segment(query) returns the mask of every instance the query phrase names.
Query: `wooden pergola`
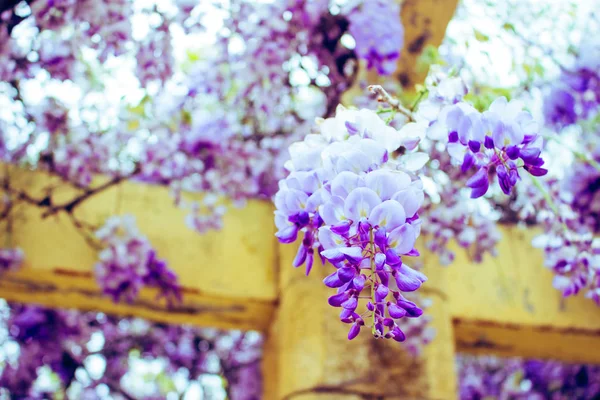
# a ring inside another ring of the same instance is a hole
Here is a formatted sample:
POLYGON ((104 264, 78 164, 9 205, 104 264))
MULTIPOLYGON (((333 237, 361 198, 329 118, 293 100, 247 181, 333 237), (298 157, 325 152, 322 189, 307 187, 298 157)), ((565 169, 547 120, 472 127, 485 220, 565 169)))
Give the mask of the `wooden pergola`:
MULTIPOLYGON (((346 341, 347 326, 338 322, 337 313, 326 301, 330 291, 321 282, 331 268, 316 265, 308 278, 303 270, 290 267, 296 247, 278 245, 274 235, 272 204, 252 201, 243 209, 232 209, 225 215, 224 230, 204 235, 195 234, 183 224, 185 212, 175 208, 166 188, 125 182, 91 197, 74 210, 78 218, 97 225, 113 214, 134 214, 140 228, 176 272, 185 288, 183 303, 170 309, 155 300, 156 292, 147 289, 133 304, 116 303, 101 294, 92 274, 97 255, 63 212, 42 219, 44 209, 20 203, 11 239, 26 252, 24 268, 0 275, 0 297, 11 301, 135 316, 168 323, 263 331, 267 338, 264 354, 264 398, 304 400, 320 399, 453 399, 457 397, 454 357, 457 351, 473 353, 558 359, 562 361, 600 363, 600 311, 592 301, 580 297, 565 299, 551 286, 552 273, 544 268, 541 252, 532 248, 530 242, 536 232, 505 226, 497 258, 486 258, 482 264, 473 264, 460 248, 453 266, 441 267, 433 255, 423 254, 428 281, 421 290, 435 301, 429 309, 437 335, 420 359, 411 358, 396 342, 374 339, 366 333, 351 341, 346 341)), ((425 44, 440 44, 457 0, 405 0, 402 16, 406 27, 406 45, 399 74, 404 81, 415 84, 422 76, 416 76, 410 67, 425 44)), ((56 178, 40 173, 9 168, 12 183, 32 194, 41 194, 56 178)), ((71 198, 74 191, 54 191, 54 203, 71 198)), ((103 184, 101 176, 94 185, 103 184)))

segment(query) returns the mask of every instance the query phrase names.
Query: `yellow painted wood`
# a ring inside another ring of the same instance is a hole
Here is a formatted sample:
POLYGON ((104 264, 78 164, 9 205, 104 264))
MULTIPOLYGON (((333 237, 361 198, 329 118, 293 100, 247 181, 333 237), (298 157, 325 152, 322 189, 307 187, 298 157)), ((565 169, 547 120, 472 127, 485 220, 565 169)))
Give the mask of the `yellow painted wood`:
POLYGON ((448 296, 449 284, 443 270, 434 262, 430 262, 431 255, 423 255, 425 267, 423 271, 429 279, 422 287, 424 296, 433 300, 433 305, 424 311, 433 318, 431 324, 436 331, 436 336, 430 344, 426 346, 423 357, 429 390, 428 397, 435 399, 450 399, 457 398, 457 379, 455 367, 455 332, 453 327, 449 304, 446 300, 448 296))
POLYGON ((600 363, 600 307, 581 295, 565 299, 552 285, 552 272, 544 267, 542 251, 531 246, 531 240, 538 231, 504 227, 502 231, 503 237, 499 244, 497 257, 486 257, 482 264, 472 264, 464 251, 457 251, 456 261, 444 271, 448 283, 448 299, 453 315, 458 350, 482 353, 494 353, 510 356, 522 356, 559 359, 566 361, 591 362, 600 363))
POLYGON ((157 292, 153 290, 143 290, 138 298, 132 304, 124 303, 115 303, 100 292, 93 278, 87 272, 76 276, 70 270, 39 271, 33 268, 28 268, 17 273, 7 273, 0 278, 0 297, 10 301, 36 304, 54 308, 76 308, 80 310, 102 312, 115 315, 139 317, 158 322, 176 324, 187 324, 227 329, 266 330, 270 323, 274 310, 274 301, 249 299, 211 295, 190 290, 185 290, 183 303, 167 308, 162 301, 157 301, 157 292))
POLYGON ((435 301, 431 311, 435 317, 434 324, 438 331, 438 340, 431 345, 424 358, 414 358, 405 352, 400 344, 387 340, 376 340, 367 332, 363 332, 353 341, 345 340, 349 326, 338 321, 339 310, 327 305, 327 298, 333 291, 323 285, 322 279, 333 270, 330 264, 324 267, 316 263, 310 276, 306 277, 303 270, 290 267, 296 246, 281 246, 281 297, 273 326, 269 332, 265 354, 266 399, 343 399, 347 400, 367 397, 391 399, 453 399, 456 395, 451 321, 446 304, 441 300, 444 296, 444 283, 435 279, 435 270, 430 272, 432 279, 427 284, 436 289, 430 292, 435 301))
MULTIPOLYGON (((224 227, 221 231, 200 235, 187 228, 184 223, 185 211, 176 208, 166 188, 129 182, 125 182, 92 197, 74 211, 77 218, 100 226, 108 216, 116 214, 134 214, 140 229, 155 247, 160 258, 164 258, 177 273, 181 283, 187 289, 186 303, 177 311, 166 312, 164 302, 154 301, 154 293, 148 292, 139 304, 114 306, 110 301, 102 299, 92 277, 93 267, 97 259, 97 252, 89 246, 64 213, 41 219, 44 209, 21 202, 17 210, 10 241, 24 250, 26 257, 22 271, 1 277, 0 296, 15 301, 31 301, 59 307, 71 307, 137 315, 169 322, 187 322, 205 325, 266 329, 276 299, 275 276, 276 263, 274 229, 272 222, 272 207, 266 202, 252 201, 243 209, 231 208, 224 218, 224 227), (19 289, 29 287, 26 293, 19 289)), ((11 168, 11 182, 36 198, 44 198, 43 188, 58 183, 56 179, 39 172, 29 172, 11 168)), ((52 202, 59 204, 72 198, 73 190, 58 189, 52 202)), ((0 240, 6 241, 6 232, 2 231, 0 240)))
POLYGON ((454 320, 454 329, 457 340, 456 346, 458 351, 475 354, 495 354, 501 356, 559 360, 565 362, 600 364, 600 330, 582 330, 574 328, 563 329, 552 326, 539 326, 523 325, 490 321, 464 320, 454 320))
POLYGON ((417 70, 417 61, 423 49, 429 45, 438 46, 442 43, 449 22, 454 14, 459 0, 402 0, 402 20, 405 31, 404 47, 401 53, 396 74, 397 78, 406 90, 413 90, 415 84, 421 84, 427 74, 427 70, 417 70))

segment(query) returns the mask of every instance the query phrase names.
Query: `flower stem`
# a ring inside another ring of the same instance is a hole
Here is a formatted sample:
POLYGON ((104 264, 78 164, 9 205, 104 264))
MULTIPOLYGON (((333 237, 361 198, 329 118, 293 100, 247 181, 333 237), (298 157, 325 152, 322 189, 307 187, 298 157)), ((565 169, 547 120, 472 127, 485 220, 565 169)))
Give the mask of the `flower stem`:
POLYGON ((397 113, 398 112, 394 109, 391 114, 385 121, 385 122, 388 126, 394 119, 397 113))
POLYGON ((371 300, 373 303, 374 309, 372 313, 372 333, 375 337, 376 333, 376 329, 375 327, 376 321, 376 310, 375 289, 376 275, 375 268, 374 253, 375 255, 374 248, 374 239, 373 228, 370 228, 369 236, 370 250, 371 248, 370 257, 371 279, 371 300))
POLYGON ((566 224, 561 217, 557 206, 552 197, 548 191, 536 177, 532 175, 529 175, 533 183, 543 196, 546 201, 552 210, 565 231, 565 232, 569 232, 570 230, 566 224))
POLYGON ((509 168, 504 159, 501 155, 496 147, 494 147, 494 151, 496 156, 497 156, 499 160, 505 168, 508 172, 509 170, 509 168))
POLYGON ((410 109, 414 112, 421 101, 424 97, 425 95, 429 93, 429 91, 428 89, 424 89, 420 91, 419 95, 412 105, 410 109))
POLYGON ((369 91, 378 95, 378 100, 382 102, 389 104, 393 110, 402 114, 407 117, 411 121, 415 122, 412 112, 401 104, 399 100, 393 97, 380 85, 370 85, 368 87, 369 91))
POLYGON ((600 163, 589 157, 583 153, 573 150, 572 151, 575 157, 588 164, 600 172, 600 163))
POLYGON ((556 215, 559 216, 559 213, 558 208, 554 202, 550 194, 542 184, 535 176, 531 175, 530 177, 533 183, 540 192, 548 204, 556 215))
POLYGON ((600 163, 593 159, 594 158, 588 157, 585 153, 575 150, 571 149, 570 146, 565 145, 556 135, 551 136, 544 136, 544 139, 548 140, 552 140, 554 141, 563 147, 569 150, 575 157, 583 162, 588 164, 600 172, 600 163))

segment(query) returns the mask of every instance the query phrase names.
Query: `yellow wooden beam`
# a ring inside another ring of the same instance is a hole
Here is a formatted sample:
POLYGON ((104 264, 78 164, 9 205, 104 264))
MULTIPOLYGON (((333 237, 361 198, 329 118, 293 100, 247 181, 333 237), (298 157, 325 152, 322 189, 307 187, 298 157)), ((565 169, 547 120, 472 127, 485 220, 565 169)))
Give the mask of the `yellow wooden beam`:
POLYGON ((0 279, 0 298, 16 302, 37 304, 53 308, 75 308, 86 311, 102 312, 115 315, 140 317, 158 322, 176 324, 188 324, 215 327, 226 329, 265 330, 270 324, 274 308, 274 301, 212 295, 185 288, 183 303, 168 308, 161 302, 156 300, 157 291, 151 290, 143 290, 140 296, 132 304, 124 303, 115 303, 101 293, 90 273, 75 274, 73 270, 57 269, 50 271, 39 271, 34 268, 27 268, 19 273, 8 273, 0 279))
MULTIPOLYGON (((0 296, 13 301, 33 302, 56 307, 72 307, 121 314, 133 314, 164 322, 190 323, 228 328, 267 329, 276 299, 276 251, 271 207, 267 202, 252 201, 243 209, 231 208, 224 218, 224 229, 199 236, 184 225, 185 212, 175 207, 167 189, 163 187, 125 182, 91 197, 74 211, 77 218, 101 226, 107 217, 116 214, 133 214, 141 231, 145 234, 156 249, 159 257, 167 260, 171 268, 175 270, 185 290, 184 303, 169 311, 162 302, 155 300, 155 292, 143 291, 141 298, 131 305, 115 305, 108 298, 102 297, 92 275, 93 267, 97 259, 97 251, 90 247, 66 215, 62 213, 42 219, 45 209, 21 202, 15 212, 15 219, 10 241, 24 250, 26 259, 21 271, 0 276, 0 296)), ((57 179, 40 172, 31 172, 10 168, 11 184, 37 198, 44 198, 44 188, 60 183, 57 179)), ((73 190, 60 188, 54 191, 53 204, 59 204, 73 197, 73 190)), ((6 232, 2 231, 0 239, 4 244, 6 232)))
POLYGON ((439 46, 442 42, 449 22, 453 16, 459 0, 402 0, 402 9, 401 14, 405 32, 404 48, 402 50, 395 76, 406 90, 412 90, 415 84, 422 83, 427 74, 426 70, 417 70, 417 61, 424 48, 430 45, 439 46))
POLYGON ((471 263, 464 251, 457 251, 457 257, 453 265, 447 268, 444 272, 449 283, 447 300, 450 305, 454 323, 457 347, 459 351, 502 355, 560 359, 564 361, 600 363, 600 307, 582 295, 564 299, 560 292, 552 287, 552 272, 543 266, 543 255, 540 250, 532 248, 531 241, 538 231, 504 227, 502 231, 503 236, 498 246, 498 257, 485 257, 483 264, 471 263))
POLYGON ((322 283, 322 279, 334 269, 330 266, 315 265, 309 277, 305 277, 302 269, 293 269, 291 265, 296 246, 281 246, 281 296, 274 323, 268 335, 264 368, 266 399, 292 399, 297 400, 320 399, 396 398, 401 399, 440 399, 449 400, 456 398, 454 362, 454 345, 450 315, 446 303, 441 299, 445 297, 445 283, 437 279, 436 270, 428 271, 431 279, 426 283, 432 288, 433 306, 428 310, 434 317, 433 323, 438 335, 436 341, 428 347, 423 358, 415 358, 406 353, 400 344, 391 340, 376 340, 365 330, 351 342, 346 339, 349 326, 340 322, 338 316, 340 310, 327 305, 327 298, 333 292, 322 283))

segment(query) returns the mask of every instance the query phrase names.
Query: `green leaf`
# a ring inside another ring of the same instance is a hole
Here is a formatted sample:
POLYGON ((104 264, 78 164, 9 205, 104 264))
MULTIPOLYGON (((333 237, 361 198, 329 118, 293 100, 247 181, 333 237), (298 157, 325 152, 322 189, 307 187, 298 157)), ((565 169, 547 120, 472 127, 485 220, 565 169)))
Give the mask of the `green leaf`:
POLYGON ((508 88, 479 87, 478 87, 476 90, 474 90, 465 96, 465 99, 471 102, 476 109, 481 112, 487 110, 492 102, 497 98, 503 96, 510 100, 512 96, 512 89, 508 88))
POLYGON ((543 66, 538 62, 534 67, 534 71, 537 75, 542 76, 544 75, 545 70, 543 66))
POLYGON ((182 122, 187 125, 191 125, 192 121, 192 115, 189 111, 185 110, 182 110, 182 122))
POLYGON ((512 33, 516 33, 516 31, 515 26, 511 23, 507 22, 503 24, 502 27, 504 30, 512 32, 512 33))
POLYGON ((420 55, 417 61, 417 70, 422 72, 428 69, 431 65, 438 64, 444 65, 445 64, 442 58, 440 57, 439 52, 437 47, 432 45, 427 45, 423 50, 420 55))
POLYGON ((200 51, 199 53, 198 49, 187 49, 186 52, 187 60, 191 62, 195 62, 199 60, 200 60, 200 51))
POLYGON ((173 380, 163 371, 157 376, 156 376, 155 380, 158 386, 161 393, 164 394, 171 392, 175 392, 177 388, 173 380))
POLYGON ((473 29, 476 40, 480 41, 481 42, 488 42, 490 38, 489 37, 489 36, 476 29, 473 29))

